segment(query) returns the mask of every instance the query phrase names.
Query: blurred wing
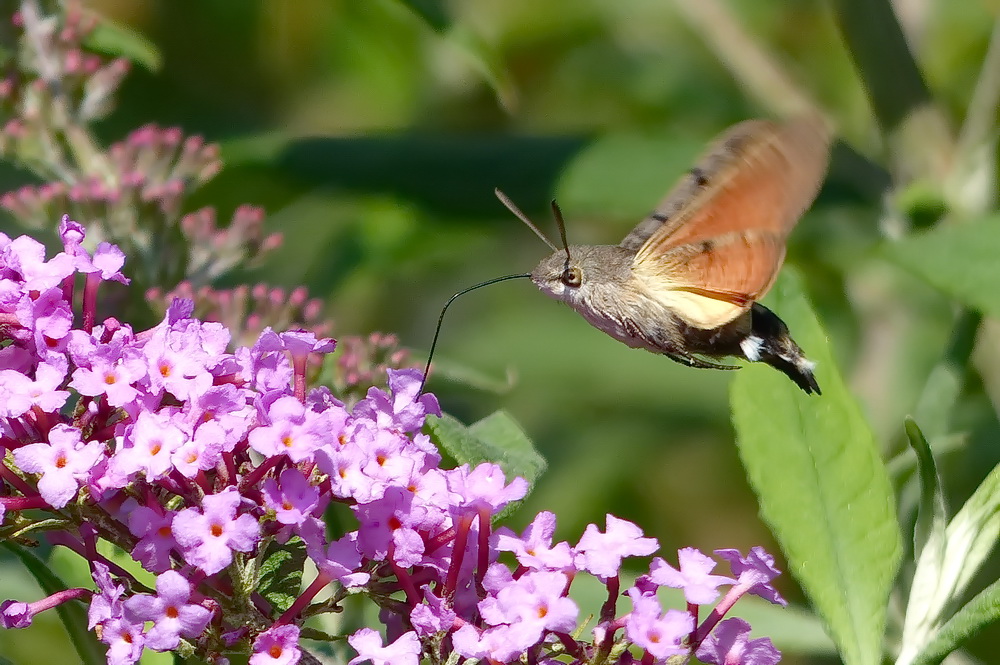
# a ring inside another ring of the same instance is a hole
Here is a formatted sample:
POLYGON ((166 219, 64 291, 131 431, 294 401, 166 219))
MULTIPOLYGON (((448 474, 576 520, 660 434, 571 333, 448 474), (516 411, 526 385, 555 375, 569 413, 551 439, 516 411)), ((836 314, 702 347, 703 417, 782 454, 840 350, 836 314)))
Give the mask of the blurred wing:
POLYGON ((782 124, 758 120, 741 123, 727 131, 694 169, 678 184, 650 216, 641 222, 621 243, 624 248, 637 250, 632 265, 634 275, 691 325, 711 330, 734 319, 770 288, 784 259, 786 236, 816 196, 826 170, 830 137, 825 125, 817 116, 782 124))

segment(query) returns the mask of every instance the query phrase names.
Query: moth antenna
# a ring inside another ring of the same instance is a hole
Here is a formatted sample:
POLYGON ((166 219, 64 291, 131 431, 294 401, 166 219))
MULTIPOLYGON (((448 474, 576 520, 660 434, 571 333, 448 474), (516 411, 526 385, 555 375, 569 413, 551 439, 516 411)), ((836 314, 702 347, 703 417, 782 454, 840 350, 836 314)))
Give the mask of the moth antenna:
POLYGON ((510 211, 524 223, 549 247, 554 251, 559 251, 559 248, 554 245, 540 230, 502 191, 497 188, 494 193, 497 197, 505 206, 510 211))
MULTIPOLYGON (((431 344, 418 395, 422 394, 429 375, 432 359, 435 351, 442 325, 446 312, 452 303, 459 297, 482 287, 514 279, 531 277, 530 273, 513 274, 491 279, 480 283, 462 290, 452 295, 442 308, 431 344)), ((516 214, 521 211, 515 211, 516 214)))
POLYGON ((565 225, 561 210, 555 199, 552 199, 550 203, 553 215, 557 224, 564 250, 565 250, 568 264, 570 260, 570 252, 569 252, 565 225))

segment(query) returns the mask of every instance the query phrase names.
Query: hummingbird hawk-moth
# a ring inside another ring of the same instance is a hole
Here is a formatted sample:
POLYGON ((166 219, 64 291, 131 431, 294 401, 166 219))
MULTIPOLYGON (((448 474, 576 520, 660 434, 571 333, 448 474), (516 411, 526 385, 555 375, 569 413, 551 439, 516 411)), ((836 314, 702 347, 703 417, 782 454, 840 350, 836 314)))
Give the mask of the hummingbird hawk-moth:
POLYGON ((571 306, 595 327, 631 347, 645 349, 692 367, 737 370, 737 366, 721 364, 714 359, 731 356, 768 364, 781 371, 807 393, 821 393, 813 372, 814 364, 807 359, 778 315, 757 302, 771 287, 783 262, 787 236, 815 197, 824 178, 828 161, 830 136, 824 121, 815 116, 782 123, 759 120, 744 121, 727 130, 652 212, 617 245, 567 245, 560 209, 552 203, 564 248, 556 248, 502 192, 496 191, 502 202, 554 250, 529 275, 540 291, 571 306))

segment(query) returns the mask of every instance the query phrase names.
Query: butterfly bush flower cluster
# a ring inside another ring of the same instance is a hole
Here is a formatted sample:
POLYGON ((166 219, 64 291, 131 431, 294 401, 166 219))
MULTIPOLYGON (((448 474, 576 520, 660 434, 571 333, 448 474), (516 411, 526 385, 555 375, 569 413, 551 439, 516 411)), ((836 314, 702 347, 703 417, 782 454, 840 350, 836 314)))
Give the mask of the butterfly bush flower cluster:
POLYGON ((0 20, 8 23, 3 32, 17 36, 16 48, 10 50, 11 65, 0 77, 0 157, 15 162, 45 182, 0 194, 0 207, 28 228, 44 229, 65 210, 88 225, 93 235, 118 244, 137 260, 135 276, 144 286, 175 284, 186 278, 201 286, 238 266, 258 259, 280 244, 280 235, 264 233, 264 211, 256 206, 242 205, 220 224, 212 207, 186 212, 186 198, 220 172, 219 148, 198 136, 185 136, 181 129, 146 125, 105 147, 90 127, 112 109, 115 95, 131 64, 123 58, 110 59, 87 50, 86 43, 98 26, 98 19, 77 0, 54 3, 37 0, 21 0, 0 13, 0 20))
POLYGON ((306 358, 334 350, 334 342, 307 332, 264 330, 253 345, 229 351, 230 334, 224 326, 191 318, 191 301, 177 299, 157 326, 140 332, 113 318, 95 322, 96 295, 106 281, 123 282, 124 253, 106 242, 87 252, 83 227, 65 217, 59 229, 64 250, 46 261, 43 246, 31 238, 0 236, 0 443, 3 457, 0 538, 25 547, 42 538, 78 553, 89 562, 93 586, 65 590, 37 601, 8 600, 0 604, 0 623, 9 628, 26 627, 36 614, 70 601, 89 603, 89 626, 106 645, 109 664, 135 663, 145 649, 195 654, 219 663, 230 650, 250 652, 253 665, 296 663, 303 655, 300 638, 333 639, 305 623, 314 614, 338 611, 347 595, 362 594, 381 608, 386 636, 366 627, 347 637, 357 663, 440 663, 459 657, 487 662, 666 663, 696 655, 705 663, 765 665, 777 662, 779 655, 767 638, 751 639, 747 623, 723 615, 746 592, 783 604, 770 582, 778 572, 764 550, 715 552, 729 563, 731 576, 712 575, 716 561, 695 550, 681 550, 677 569, 658 557, 627 591, 622 589, 622 560, 652 555, 659 546, 634 524, 609 515, 603 528, 591 524, 576 544, 553 542, 555 515, 541 512, 522 535, 491 527, 494 516, 527 493, 527 482, 490 463, 447 469, 423 427, 426 415, 440 413, 435 396, 420 393, 421 376, 414 370, 389 371, 389 390, 373 388, 349 410, 325 388, 306 388, 306 358), (607 586, 607 599, 590 631, 569 592, 574 578, 586 572, 607 586), (268 558, 282 553, 301 573, 308 558, 317 572, 307 584, 281 596, 268 558), (663 609, 656 593, 660 587, 683 588, 687 609, 663 609), (103 556, 106 541, 129 553, 137 565, 128 569, 103 556), (348 526, 334 532, 323 517, 338 503, 348 526), (699 609, 716 601, 723 586, 729 590, 699 624, 699 609), (72 310, 78 286, 83 288, 81 317, 72 310))

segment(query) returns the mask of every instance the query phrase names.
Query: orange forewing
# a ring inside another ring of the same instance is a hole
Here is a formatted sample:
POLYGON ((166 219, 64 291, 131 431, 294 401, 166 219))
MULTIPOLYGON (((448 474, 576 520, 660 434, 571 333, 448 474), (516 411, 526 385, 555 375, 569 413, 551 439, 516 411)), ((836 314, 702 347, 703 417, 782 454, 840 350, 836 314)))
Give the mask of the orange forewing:
POLYGON ((637 251, 632 267, 637 277, 661 290, 681 291, 730 303, 732 308, 712 306, 710 316, 685 317, 684 310, 677 312, 695 326, 714 327, 728 323, 768 291, 783 261, 786 236, 815 196, 824 175, 828 158, 829 136, 821 120, 812 118, 779 125, 764 121, 750 121, 733 127, 661 204, 656 213, 637 227, 623 243, 636 242, 638 233, 649 236, 637 251))

